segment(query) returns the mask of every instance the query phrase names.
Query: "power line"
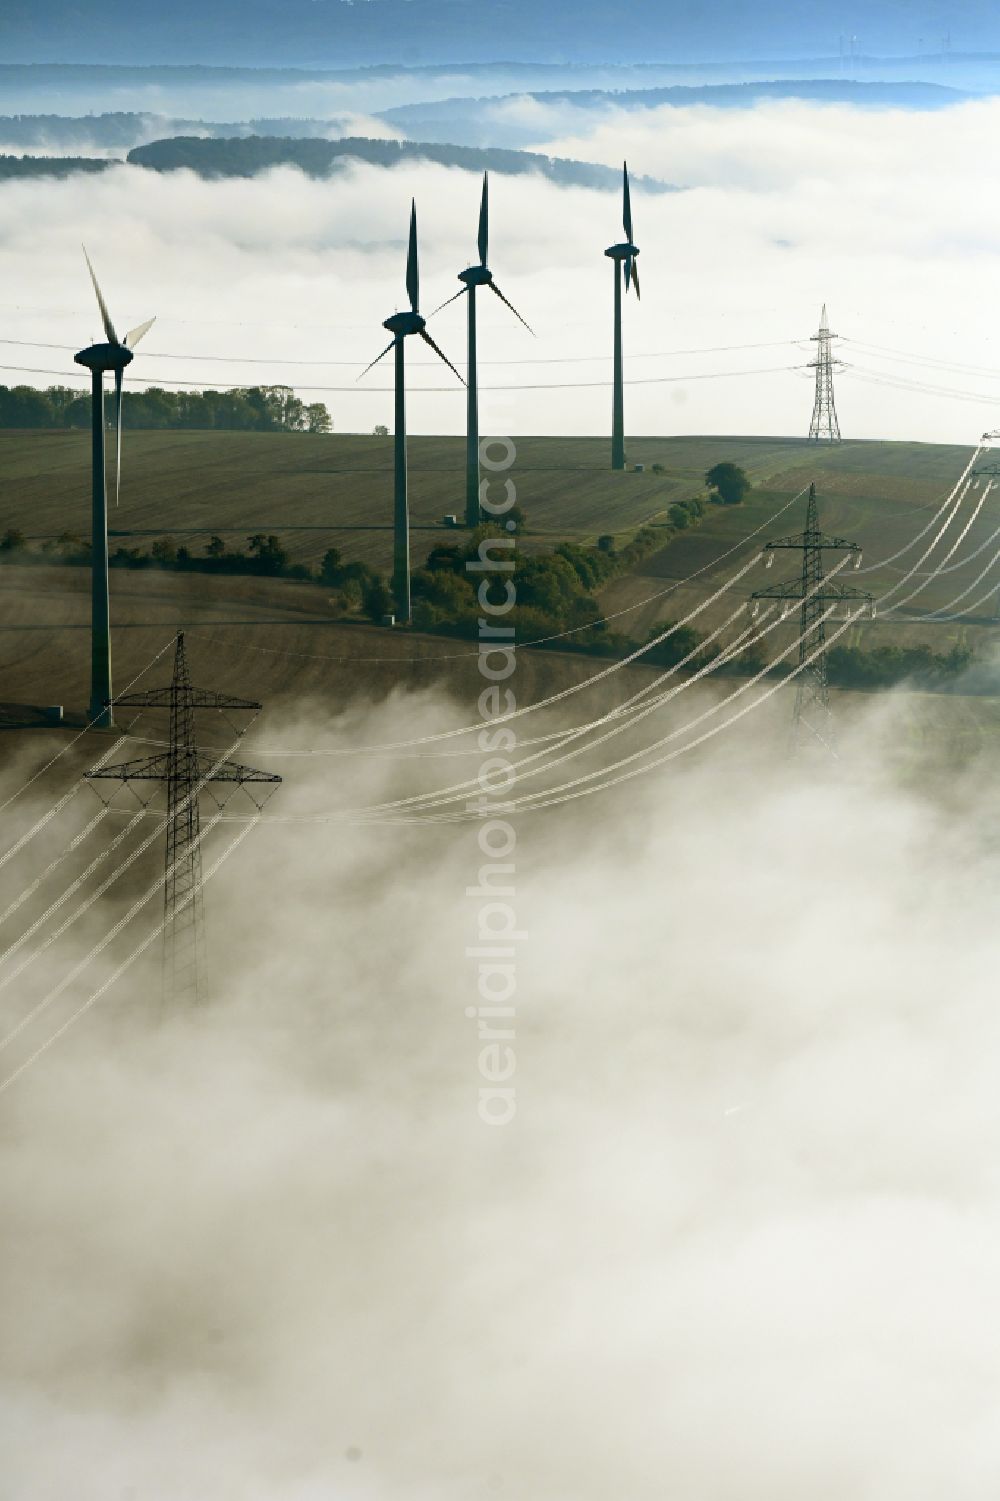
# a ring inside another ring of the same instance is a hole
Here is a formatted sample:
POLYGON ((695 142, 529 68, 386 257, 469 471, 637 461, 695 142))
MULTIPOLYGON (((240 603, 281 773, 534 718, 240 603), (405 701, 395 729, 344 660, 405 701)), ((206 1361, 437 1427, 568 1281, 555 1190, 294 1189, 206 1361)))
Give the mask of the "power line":
POLYGON ((879 346, 842 335, 842 341, 871 355, 881 358, 900 360, 916 365, 949 370, 959 373, 966 373, 1000 379, 1000 371, 995 367, 988 367, 937 359, 932 356, 894 349, 886 346, 879 346))
MULTIPOLYGON (((4 812, 8 807, 53 766, 96 724, 99 716, 95 716, 47 762, 34 773, 0 804, 0 813, 4 812)), ((12 847, 0 856, 0 867, 7 863, 75 794, 78 788, 74 787, 56 806, 40 819, 38 823, 12 847)), ((170 647, 172 640, 167 642, 131 680, 126 686, 126 692, 148 672, 170 647)), ((124 744, 124 736, 95 764, 100 766, 124 744)))
MULTIPOLYGON (((0 1092, 4 1091, 58 1040, 82 1016, 102 997, 161 934, 165 926, 165 918, 154 929, 92 994, 89 998, 60 1025, 57 1030, 10 1074, 0 1081, 0 1092)), ((202 884, 206 884, 252 830, 258 820, 251 819, 204 873, 202 884)), ((115 927, 102 943, 101 948, 113 939, 135 912, 131 913, 115 927)), ((157 891, 155 885, 144 900, 148 899, 157 891)))
POLYGON ((841 362, 841 372, 866 383, 900 390, 906 392, 969 402, 996 407, 1000 402, 1000 395, 970 392, 906 379, 868 370, 848 362, 841 362))
MULTIPOLYGON (((290 358, 275 355, 267 358, 236 355, 232 356, 194 353, 143 351, 142 360, 160 359, 252 365, 359 368, 363 360, 326 360, 290 358)), ((631 359, 655 359, 712 353, 785 347, 801 348, 801 341, 795 339, 734 345, 647 352, 629 355, 631 359)), ((500 360, 479 360, 481 366, 555 365, 611 362, 611 355, 594 355, 551 357, 524 357, 500 360)), ((53 350, 75 353, 75 346, 0 337, 0 345, 53 350)), ((435 362, 415 360, 408 363, 412 367, 436 368, 435 362)))
MULTIPOLYGON (((640 377, 628 380, 625 384, 638 386, 785 373, 807 367, 782 365, 755 369, 691 373, 669 376, 640 377)), ((481 390, 493 392, 594 389, 605 390, 609 383, 605 380, 579 382, 544 382, 484 386, 481 390)), ((392 386, 363 386, 359 382, 346 386, 336 386, 295 383, 292 389, 310 392, 363 395, 393 393, 392 386)), ((157 385, 226 391, 259 389, 259 385, 192 379, 160 378, 157 385)), ((73 371, 14 365, 0 365, 0 370, 16 373, 54 376, 59 378, 90 379, 73 371)), ((465 395, 461 386, 408 388, 408 395, 440 394, 465 395)))

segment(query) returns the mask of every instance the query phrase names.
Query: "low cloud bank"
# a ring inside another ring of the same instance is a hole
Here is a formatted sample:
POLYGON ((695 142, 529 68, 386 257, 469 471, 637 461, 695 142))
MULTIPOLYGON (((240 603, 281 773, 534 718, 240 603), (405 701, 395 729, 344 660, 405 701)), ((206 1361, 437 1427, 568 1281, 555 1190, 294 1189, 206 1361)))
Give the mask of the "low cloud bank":
MULTIPOLYGON (((548 152, 616 163, 684 185, 683 193, 634 199, 643 301, 626 305, 627 423, 631 433, 805 433, 811 408, 810 335, 826 302, 846 366, 837 386, 844 435, 963 442, 996 423, 1000 357, 983 316, 1000 244, 1000 209, 982 194, 1000 103, 990 100, 930 114, 779 103, 744 111, 700 109, 627 112, 569 136, 563 115, 539 118, 536 146, 548 152)), ((329 405, 339 429, 366 431, 391 416, 390 381, 379 370, 357 385, 356 377, 382 345, 381 321, 405 301, 403 274, 408 203, 416 195, 420 222, 423 302, 429 312, 459 287, 454 277, 474 258, 479 184, 473 175, 423 164, 388 170, 359 166, 320 183, 283 169, 249 181, 203 182, 184 172, 160 178, 124 166, 97 179, 6 183, 1 188, 0 272, 6 288, 5 337, 70 346, 65 352, 4 346, 7 380, 43 384, 73 371, 71 350, 95 330, 95 316, 78 246, 85 238, 122 320, 160 315, 135 364, 133 379, 291 383, 329 405)), ((498 175, 493 180, 491 257, 499 283, 537 330, 534 341, 499 303, 482 311, 483 386, 518 387, 502 394, 513 432, 595 434, 609 428, 611 283, 603 248, 621 235, 616 196, 498 175)), ((461 388, 428 357, 413 359, 412 431, 459 432, 465 419, 461 388)), ((435 336, 454 359, 464 351, 463 305, 457 301, 434 322, 435 336)))
MULTIPOLYGON (((1000 1028, 995 1001, 996 797, 984 763, 969 755, 959 776, 905 748, 910 707, 894 699, 857 719, 835 770, 783 759, 788 696, 771 720, 613 793, 518 821, 517 904, 524 928, 517 1000, 518 1116, 500 1131, 478 1121, 472 910, 464 895, 481 861, 475 829, 264 826, 207 889, 215 997, 210 1009, 155 1024, 155 980, 129 979, 1 1097, 8 1488, 19 1496, 173 1500, 181 1492, 264 1501, 530 1496, 545 1501, 662 1498, 665 1486, 726 1501, 877 1494, 886 1501, 979 1498, 1000 1470, 990 1374, 1000 1331, 992 1292, 1000 1197, 995 1172, 1000 1028)), ((457 781, 462 762, 290 761, 274 814, 361 805, 413 783, 457 781)), ((332 721, 318 715, 267 732, 247 754, 404 739, 463 712, 422 695, 332 721)))

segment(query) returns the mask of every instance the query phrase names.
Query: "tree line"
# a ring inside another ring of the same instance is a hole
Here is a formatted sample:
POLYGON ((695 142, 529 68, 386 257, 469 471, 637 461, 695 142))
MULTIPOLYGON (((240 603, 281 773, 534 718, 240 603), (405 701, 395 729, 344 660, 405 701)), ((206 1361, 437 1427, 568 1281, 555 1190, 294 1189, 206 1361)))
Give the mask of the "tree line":
MULTIPOLYGON (((514 577, 517 604, 504 617, 520 646, 543 640, 549 648, 614 657, 633 651, 641 642, 611 629, 601 617, 596 592, 613 577, 630 569, 702 515, 700 501, 680 502, 686 520, 642 528, 619 549, 609 533, 591 546, 565 542, 549 554, 516 554, 514 577)), ((363 616, 378 622, 393 611, 393 598, 388 579, 364 561, 346 561, 338 548, 328 548, 318 568, 294 562, 279 535, 258 533, 247 536, 245 549, 233 548, 215 534, 197 552, 167 536, 154 540, 149 549, 119 545, 108 558, 111 569, 157 569, 217 575, 287 578, 324 588, 341 618, 363 616)), ((465 564, 477 558, 483 539, 507 535, 499 527, 486 523, 461 543, 436 545, 412 578, 414 627, 427 631, 476 639, 479 629, 479 605, 465 564)), ((887 645, 870 648, 835 646, 828 653, 829 681, 839 687, 878 691, 906 681, 925 689, 944 691, 970 671, 973 653, 963 646, 938 655, 925 645, 905 647, 887 645)), ((19 530, 11 528, 0 536, 0 564, 90 566, 90 542, 67 532, 34 548, 19 530)), ((717 658, 720 644, 702 645, 705 637, 691 626, 660 620, 646 639, 673 632, 647 651, 646 664, 665 669, 684 660, 693 672, 717 658)), ((759 672, 767 660, 758 638, 719 670, 727 675, 759 672)), ((791 668, 780 663, 771 670, 784 676, 791 668)))
MULTIPOLYGON (((154 386, 142 391, 125 391, 123 399, 123 421, 129 429, 180 429, 328 433, 333 429, 329 413, 324 403, 305 404, 288 386, 261 386, 223 391, 168 391, 154 386)), ((0 387, 0 428, 87 428, 91 420, 91 396, 66 387, 55 386, 40 390, 28 386, 0 387)), ((110 402, 107 409, 110 421, 113 412, 110 402)))

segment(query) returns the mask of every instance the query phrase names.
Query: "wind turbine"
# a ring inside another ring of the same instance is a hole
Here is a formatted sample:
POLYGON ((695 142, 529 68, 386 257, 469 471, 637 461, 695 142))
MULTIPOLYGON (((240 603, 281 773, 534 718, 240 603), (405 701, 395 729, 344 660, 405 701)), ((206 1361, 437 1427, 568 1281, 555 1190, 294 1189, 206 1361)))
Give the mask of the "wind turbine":
POLYGON ((362 373, 361 379, 391 350, 395 349, 394 501, 394 549, 393 590, 397 619, 408 624, 411 614, 408 491, 405 392, 405 338, 411 335, 418 334, 461 381, 462 377, 425 329, 426 321, 419 313, 419 272, 415 200, 412 200, 406 273, 406 286, 410 307, 410 312, 396 313, 382 323, 393 335, 391 342, 362 373))
POLYGON ((622 284, 627 294, 631 283, 638 299, 640 294, 636 263, 639 250, 633 242, 633 230, 628 169, 626 162, 623 166, 623 222, 625 241, 607 248, 604 254, 614 261, 614 357, 613 380, 612 443, 611 466, 613 470, 625 470, 623 369, 622 346, 622 284))
POLYGON ((462 271, 457 278, 466 285, 447 302, 467 294, 468 346, 466 498, 465 513, 467 526, 475 528, 481 520, 480 489, 476 289, 481 286, 488 287, 514 314, 530 332, 534 332, 497 286, 488 267, 488 174, 484 172, 478 234, 479 264, 462 271))
POLYGON ((87 252, 83 250, 96 296, 107 341, 90 346, 74 356, 74 361, 90 369, 92 377, 92 517, 91 542, 92 592, 90 721, 101 729, 113 726, 109 609, 108 543, 104 411, 104 373, 111 370, 114 374, 117 458, 116 475, 116 506, 120 495, 123 372, 133 358, 133 349, 156 319, 148 319, 119 340, 87 252))

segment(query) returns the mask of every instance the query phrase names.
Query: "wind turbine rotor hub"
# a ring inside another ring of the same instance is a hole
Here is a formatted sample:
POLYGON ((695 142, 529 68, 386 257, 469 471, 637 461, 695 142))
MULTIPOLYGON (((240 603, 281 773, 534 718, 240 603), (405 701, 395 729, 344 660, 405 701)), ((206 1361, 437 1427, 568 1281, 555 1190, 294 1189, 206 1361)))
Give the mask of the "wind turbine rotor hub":
POLYGON ((458 274, 458 279, 470 287, 488 285, 493 281, 492 273, 488 268, 482 265, 478 265, 469 268, 458 274))
POLYGON ((92 370, 105 372, 124 369, 134 358, 133 352, 123 344, 102 343, 90 346, 74 356, 74 361, 92 370))
POLYGON ((383 321, 383 327, 395 335, 404 337, 410 335, 421 333, 426 325, 426 321, 419 313, 411 312, 400 312, 383 321))
POLYGON ((631 243, 620 243, 607 248, 604 253, 608 257, 617 260, 633 259, 639 255, 639 248, 631 243))

